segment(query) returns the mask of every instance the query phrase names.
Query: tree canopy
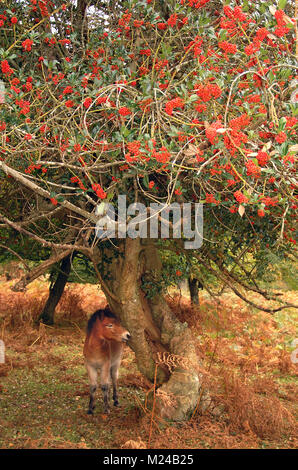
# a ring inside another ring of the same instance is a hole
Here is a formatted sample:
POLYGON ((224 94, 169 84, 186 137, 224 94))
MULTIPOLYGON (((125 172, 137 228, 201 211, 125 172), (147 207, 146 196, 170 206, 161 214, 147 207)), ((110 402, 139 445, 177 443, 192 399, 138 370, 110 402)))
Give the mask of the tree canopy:
POLYGON ((256 265, 266 265, 273 251, 282 256, 294 250, 295 196, 295 170, 297 95, 296 63, 297 49, 294 3, 281 0, 275 5, 269 2, 169 1, 76 2, 32 1, 6 2, 1 3, 1 72, 5 88, 1 108, 1 223, 47 247, 72 245, 86 253, 94 242, 94 208, 102 200, 115 204, 118 194, 125 194, 129 202, 200 202, 204 204, 204 245, 195 255, 206 268, 219 272, 223 280, 235 282, 228 271, 231 264, 237 263, 241 282, 250 277, 244 269, 248 259, 256 265))

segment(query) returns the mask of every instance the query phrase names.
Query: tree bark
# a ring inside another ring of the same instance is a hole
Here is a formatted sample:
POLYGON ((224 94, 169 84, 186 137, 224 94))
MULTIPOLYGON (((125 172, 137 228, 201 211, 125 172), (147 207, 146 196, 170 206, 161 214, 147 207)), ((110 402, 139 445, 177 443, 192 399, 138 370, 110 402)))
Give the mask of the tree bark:
POLYGON ((139 370, 153 383, 156 375, 156 382, 158 389, 155 395, 156 399, 155 406, 156 413, 164 419, 177 420, 185 420, 196 406, 200 392, 201 378, 197 369, 199 363, 195 348, 195 343, 187 323, 181 323, 174 315, 165 301, 161 292, 150 297, 142 289, 142 280, 149 279, 158 284, 159 276, 162 268, 158 252, 152 241, 126 238, 122 252, 118 255, 113 257, 112 253, 105 253, 105 258, 110 260, 105 266, 101 265, 101 272, 109 289, 114 294, 112 299, 107 291, 105 293, 111 308, 130 332, 132 336, 129 343, 135 354, 139 370))
POLYGON ((68 255, 62 260, 60 270, 56 280, 49 290, 49 296, 42 312, 38 320, 48 325, 54 325, 54 315, 56 307, 62 295, 70 273, 71 267, 71 255, 68 255))
POLYGON ((201 288, 201 284, 199 283, 198 279, 190 277, 188 279, 188 283, 191 301, 191 303, 195 305, 199 305, 199 288, 201 288))
POLYGON ((78 0, 77 5, 75 12, 75 16, 73 24, 75 30, 76 30, 78 34, 78 38, 81 42, 81 46, 80 46, 83 51, 84 47, 84 46, 87 42, 88 38, 88 22, 86 16, 89 3, 88 0, 78 0))

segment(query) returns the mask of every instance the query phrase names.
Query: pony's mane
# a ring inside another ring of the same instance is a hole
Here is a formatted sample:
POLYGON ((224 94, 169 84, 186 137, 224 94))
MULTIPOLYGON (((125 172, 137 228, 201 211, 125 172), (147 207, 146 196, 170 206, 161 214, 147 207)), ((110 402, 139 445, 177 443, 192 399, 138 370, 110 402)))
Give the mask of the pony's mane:
POLYGON ((103 309, 100 309, 94 312, 89 319, 87 325, 87 333, 90 334, 97 319, 98 319, 101 321, 106 317, 116 319, 118 318, 111 312, 111 310, 107 307, 103 309))

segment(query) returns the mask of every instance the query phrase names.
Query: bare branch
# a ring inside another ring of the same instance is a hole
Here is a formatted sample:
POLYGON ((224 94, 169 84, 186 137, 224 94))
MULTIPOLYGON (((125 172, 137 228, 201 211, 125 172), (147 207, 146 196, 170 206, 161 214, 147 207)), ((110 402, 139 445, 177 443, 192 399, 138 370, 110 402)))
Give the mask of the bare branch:
POLYGON ((57 254, 56 254, 43 262, 33 269, 19 280, 17 283, 11 286, 11 290, 16 292, 25 291, 27 285, 37 278, 43 274, 54 264, 69 255, 73 251, 70 249, 68 250, 64 250, 57 254))
POLYGON ((42 244, 42 246, 46 246, 50 248, 57 249, 71 250, 72 251, 76 250, 85 254, 90 258, 91 252, 90 248, 82 245, 77 245, 75 244, 71 245, 67 244, 50 242, 36 235, 25 229, 19 224, 11 221, 2 215, 0 213, 0 221, 4 222, 6 226, 7 225, 11 227, 17 231, 26 235, 33 239, 42 244))
MULTIPOLYGON (((37 193, 46 198, 51 199, 50 192, 42 188, 33 182, 29 180, 21 173, 13 169, 8 166, 2 161, 0 161, 0 167, 4 172, 6 174, 12 177, 24 186, 36 193, 37 193)), ((63 202, 59 203, 61 206, 73 212, 77 213, 86 218, 92 220, 96 222, 96 218, 93 214, 86 211, 76 206, 68 201, 64 200, 63 202)))

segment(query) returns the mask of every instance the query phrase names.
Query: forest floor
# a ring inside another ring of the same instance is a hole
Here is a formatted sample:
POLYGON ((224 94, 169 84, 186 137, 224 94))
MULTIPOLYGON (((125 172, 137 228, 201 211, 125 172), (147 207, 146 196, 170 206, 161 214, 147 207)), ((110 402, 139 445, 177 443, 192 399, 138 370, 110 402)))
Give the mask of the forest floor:
MULTIPOLYGON (((113 409, 108 416, 102 413, 102 398, 99 392, 94 417, 86 414, 89 390, 82 352, 87 317, 96 309, 105 306, 105 299, 96 285, 69 284, 57 309, 56 326, 50 327, 34 323, 47 296, 48 282, 38 280, 33 282, 25 293, 15 293, 10 290, 13 281, 0 280, 0 337, 6 344, 6 362, 0 365, 0 448, 16 449, 23 448, 95 448, 99 449, 148 448, 148 441, 152 449, 283 448, 297 448, 297 368, 291 359, 295 356, 293 340, 297 337, 297 310, 286 309, 273 315, 252 309, 230 292, 223 294, 218 305, 205 291, 201 295, 200 309, 192 309, 186 294, 168 297, 169 304, 180 320, 187 321, 197 339, 197 351, 201 360, 203 384, 210 394, 211 404, 203 414, 195 413, 186 423, 170 423, 162 421, 144 406, 150 385, 137 370, 133 352, 126 346, 120 370, 119 387, 120 407, 113 409)), ((297 292, 287 291, 284 295, 287 300, 297 304, 297 292)))

